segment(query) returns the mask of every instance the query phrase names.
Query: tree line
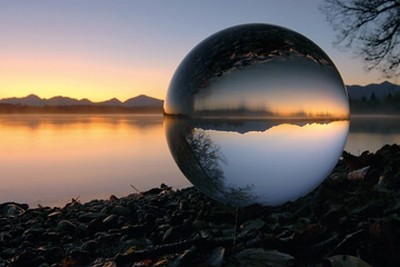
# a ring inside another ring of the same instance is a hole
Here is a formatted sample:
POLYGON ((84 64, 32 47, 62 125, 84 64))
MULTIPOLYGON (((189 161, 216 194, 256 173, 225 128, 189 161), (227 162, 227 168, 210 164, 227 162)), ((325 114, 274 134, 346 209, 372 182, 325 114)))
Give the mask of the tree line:
POLYGON ((94 113, 108 113, 112 114, 121 113, 162 113, 162 107, 129 107, 107 106, 78 105, 68 106, 30 106, 18 104, 0 104, 0 113, 5 114, 18 114, 37 113, 41 114, 45 113, 64 114, 94 113))
POLYGON ((373 93, 368 97, 364 96, 359 99, 350 99, 351 114, 400 114, 400 93, 393 94, 393 95, 389 93, 386 97, 379 98, 373 93))

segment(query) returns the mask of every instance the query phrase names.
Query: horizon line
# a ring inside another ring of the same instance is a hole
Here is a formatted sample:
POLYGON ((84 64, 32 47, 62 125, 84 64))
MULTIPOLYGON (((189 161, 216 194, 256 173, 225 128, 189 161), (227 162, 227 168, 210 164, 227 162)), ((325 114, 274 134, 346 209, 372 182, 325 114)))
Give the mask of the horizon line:
MULTIPOLYGON (((51 97, 47 98, 41 97, 37 94, 33 93, 30 93, 24 96, 12 96, 4 97, 0 98, 0 100, 8 99, 13 98, 24 98, 32 95, 37 97, 43 100, 46 100, 57 97, 63 97, 73 99, 75 99, 79 101, 82 100, 88 100, 93 103, 105 102, 110 100, 115 99, 123 103, 130 99, 141 96, 144 96, 163 101, 164 102, 165 101, 165 97, 161 98, 156 97, 144 94, 145 93, 138 94, 137 96, 126 98, 128 99, 122 100, 121 100, 117 97, 112 97, 108 99, 100 100, 91 100, 90 98, 86 97, 81 98, 77 98, 65 95, 55 95, 51 97)), ((385 80, 380 83, 378 81, 376 82, 363 85, 357 84, 345 84, 346 88, 350 86, 355 86, 366 87, 370 85, 380 85, 386 83, 392 84, 392 85, 396 86, 400 86, 400 84, 394 83, 390 81, 386 80, 385 80)))
POLYGON ((17 97, 19 96, 15 96, 0 98, 0 101, 8 99, 17 99, 26 98, 30 96, 34 96, 37 97, 42 100, 49 100, 53 98, 60 97, 72 99, 80 101, 85 100, 87 100, 93 103, 99 103, 109 101, 115 99, 122 103, 123 103, 131 99, 143 96, 155 99, 162 101, 166 101, 165 100, 144 94, 140 94, 136 96, 130 97, 123 101, 116 97, 113 97, 105 100, 95 101, 91 100, 91 99, 86 97, 82 98, 78 98, 62 95, 56 95, 49 98, 44 98, 36 94, 32 93, 29 94, 25 96, 23 96, 17 97))

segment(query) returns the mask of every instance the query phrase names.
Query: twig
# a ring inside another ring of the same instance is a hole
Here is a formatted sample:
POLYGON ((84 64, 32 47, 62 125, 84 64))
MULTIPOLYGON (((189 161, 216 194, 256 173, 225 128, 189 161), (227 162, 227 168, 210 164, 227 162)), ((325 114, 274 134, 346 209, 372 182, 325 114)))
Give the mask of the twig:
POLYGON ((142 195, 141 191, 139 191, 136 187, 131 184, 130 187, 134 189, 138 194, 142 195))

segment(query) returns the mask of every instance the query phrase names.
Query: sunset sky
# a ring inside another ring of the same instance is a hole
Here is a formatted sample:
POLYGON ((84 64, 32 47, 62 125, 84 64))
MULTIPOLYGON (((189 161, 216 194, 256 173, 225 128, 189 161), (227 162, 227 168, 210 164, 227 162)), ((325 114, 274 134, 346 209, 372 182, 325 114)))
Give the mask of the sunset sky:
POLYGON ((238 0, 198 0, 194 1, 158 0, 149 1, 107 0, 71 0, 67 1, 37 0, 0 0, 0 98, 25 96, 32 93, 47 98, 58 95, 102 101, 115 97, 123 101, 140 94, 165 99, 166 93, 170 79, 181 60, 195 45, 210 35, 225 28, 244 23, 266 23, 280 25, 299 32, 309 38, 322 48, 334 61, 346 84, 364 84, 382 82, 380 73, 375 72, 366 73, 363 69, 363 64, 359 58, 355 58, 351 51, 343 52, 333 46, 335 35, 319 8, 323 1, 319 0, 298 1, 290 0, 275 1, 255 0, 250 1, 238 0))

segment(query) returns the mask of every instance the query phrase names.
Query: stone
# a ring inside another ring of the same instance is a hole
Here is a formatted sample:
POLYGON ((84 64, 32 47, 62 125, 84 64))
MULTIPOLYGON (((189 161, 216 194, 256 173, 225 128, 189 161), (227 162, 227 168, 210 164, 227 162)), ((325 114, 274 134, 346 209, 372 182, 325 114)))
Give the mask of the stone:
POLYGON ((117 215, 128 216, 131 212, 132 211, 128 208, 118 205, 117 205, 112 209, 112 213, 117 215))
POLYGON ((112 214, 110 215, 105 218, 104 218, 102 222, 109 227, 114 226, 117 224, 118 220, 118 216, 116 214, 112 214))
POLYGON ((84 222, 89 222, 95 219, 97 219, 107 217, 103 214, 98 212, 86 212, 79 216, 79 221, 84 222))
POLYGON ((73 223, 68 220, 61 220, 57 225, 57 231, 68 234, 70 234, 70 235, 74 234, 77 228, 77 226, 73 223))
POLYGON ((89 240, 82 244, 81 249, 85 251, 87 251, 91 254, 95 254, 94 253, 97 249, 99 245, 99 243, 95 240, 89 240))
POLYGON ((27 204, 8 203, 7 203, 3 203, 5 204, 0 204, 0 214, 1 214, 6 217, 17 217, 23 214, 29 207, 27 204))

